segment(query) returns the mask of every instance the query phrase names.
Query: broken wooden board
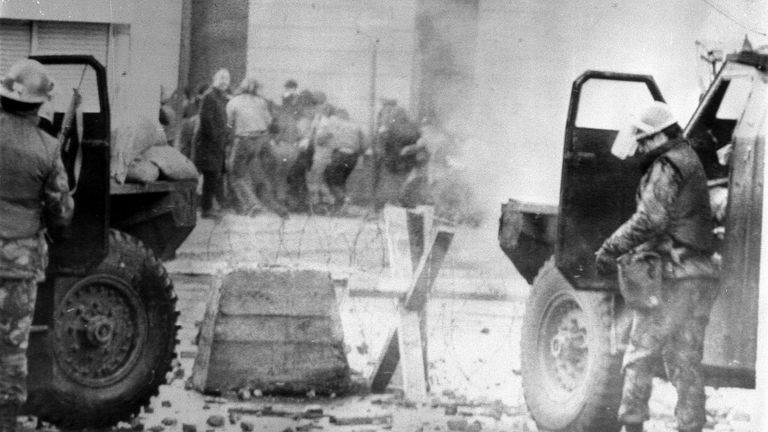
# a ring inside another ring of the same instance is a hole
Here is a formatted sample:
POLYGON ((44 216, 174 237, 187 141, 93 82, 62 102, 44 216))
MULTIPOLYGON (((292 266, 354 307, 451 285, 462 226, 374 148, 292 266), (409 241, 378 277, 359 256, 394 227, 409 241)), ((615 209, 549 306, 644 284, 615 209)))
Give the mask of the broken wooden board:
POLYGON ((427 358, 426 305, 427 299, 454 235, 453 231, 443 230, 433 233, 433 209, 429 207, 420 208, 414 211, 390 207, 385 214, 387 241, 390 255, 409 256, 410 260, 400 259, 394 263, 400 265, 401 269, 394 269, 391 273, 398 276, 394 282, 405 287, 398 309, 399 321, 398 327, 392 330, 379 356, 376 368, 371 376, 370 384, 372 392, 381 392, 385 390, 399 363, 403 376, 403 388, 406 399, 416 402, 425 402, 429 391, 428 381, 427 358), (403 233, 403 218, 407 229, 408 249, 402 241, 403 233), (407 269, 412 271, 408 279, 402 277, 407 269), (399 249, 393 253, 394 247, 399 249))
POLYGON ((344 393, 350 386, 349 368, 344 350, 343 334, 338 307, 330 274, 322 271, 279 268, 238 269, 218 276, 214 280, 201 331, 199 346, 192 377, 192 385, 200 391, 224 391, 246 387, 294 393, 305 393, 311 390, 320 393, 344 393))

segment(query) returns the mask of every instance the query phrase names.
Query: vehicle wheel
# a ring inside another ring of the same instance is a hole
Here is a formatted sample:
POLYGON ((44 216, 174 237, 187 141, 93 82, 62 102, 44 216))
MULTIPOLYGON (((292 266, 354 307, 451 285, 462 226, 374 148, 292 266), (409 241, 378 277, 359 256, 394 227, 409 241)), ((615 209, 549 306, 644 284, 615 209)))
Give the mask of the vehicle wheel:
POLYGON ((54 359, 52 387, 44 406, 40 407, 40 417, 61 427, 75 428, 108 426, 128 418, 146 404, 165 381, 175 355, 177 325, 176 299, 171 281, 164 267, 140 241, 126 234, 112 230, 109 239, 109 254, 90 274, 74 283, 54 306, 54 325, 50 337, 54 359))
POLYGON ((613 294, 602 292, 577 292, 554 265, 554 260, 550 259, 544 266, 535 281, 527 303, 521 338, 521 362, 524 396, 529 409, 540 430, 584 432, 588 431, 603 432, 619 431, 621 425, 616 418, 623 380, 620 370, 621 356, 611 354, 611 309, 613 305, 613 294))

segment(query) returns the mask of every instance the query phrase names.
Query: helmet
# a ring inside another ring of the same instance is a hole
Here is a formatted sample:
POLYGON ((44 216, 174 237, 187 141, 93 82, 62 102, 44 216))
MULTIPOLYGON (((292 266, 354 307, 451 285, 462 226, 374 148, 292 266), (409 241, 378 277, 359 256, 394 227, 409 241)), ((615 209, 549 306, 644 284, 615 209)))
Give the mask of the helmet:
POLYGON ((0 96, 2 96, 19 102, 35 104, 45 102, 50 100, 50 92, 52 91, 54 84, 48 77, 45 67, 40 63, 34 60, 26 59, 14 63, 0 83, 0 96))
POLYGON ((677 122, 666 103, 655 101, 645 108, 633 122, 635 129, 635 139, 640 140, 654 135, 662 131, 677 122))
POLYGON ((619 132, 612 146, 611 151, 614 155, 620 159, 624 159, 635 154, 640 141, 653 136, 661 132, 667 128, 677 123, 675 118, 667 104, 659 101, 654 101, 633 118, 629 125, 623 130, 619 132))

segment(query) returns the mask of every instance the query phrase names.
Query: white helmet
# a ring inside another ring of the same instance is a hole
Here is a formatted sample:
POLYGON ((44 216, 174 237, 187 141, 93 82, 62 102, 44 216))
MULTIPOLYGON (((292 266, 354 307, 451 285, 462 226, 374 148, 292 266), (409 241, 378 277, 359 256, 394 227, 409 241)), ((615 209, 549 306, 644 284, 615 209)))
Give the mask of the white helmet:
POLYGON ((666 103, 658 101, 654 101, 633 118, 628 126, 625 130, 620 131, 615 140, 611 149, 611 153, 622 160, 635 154, 640 140, 654 136, 670 126, 674 125, 677 121, 666 103))
POLYGON ((25 59, 14 63, 0 83, 0 96, 12 99, 19 102, 35 104, 42 103, 50 100, 50 93, 53 88, 53 84, 48 77, 45 67, 40 63, 34 60, 29 59, 25 59))

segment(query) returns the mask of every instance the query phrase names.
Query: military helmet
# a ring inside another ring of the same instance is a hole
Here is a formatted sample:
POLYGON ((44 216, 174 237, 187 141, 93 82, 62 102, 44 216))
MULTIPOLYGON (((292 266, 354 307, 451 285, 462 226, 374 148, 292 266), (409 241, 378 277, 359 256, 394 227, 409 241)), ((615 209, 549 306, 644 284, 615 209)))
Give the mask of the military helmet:
POLYGON ((50 100, 50 93, 54 86, 53 82, 49 79, 45 67, 37 61, 29 59, 25 59, 14 63, 0 83, 0 96, 24 103, 36 104, 45 102, 50 100))

